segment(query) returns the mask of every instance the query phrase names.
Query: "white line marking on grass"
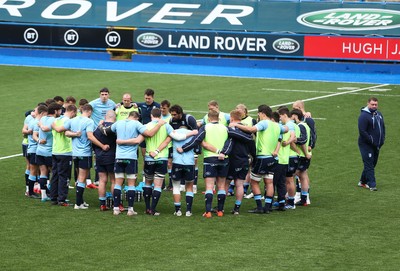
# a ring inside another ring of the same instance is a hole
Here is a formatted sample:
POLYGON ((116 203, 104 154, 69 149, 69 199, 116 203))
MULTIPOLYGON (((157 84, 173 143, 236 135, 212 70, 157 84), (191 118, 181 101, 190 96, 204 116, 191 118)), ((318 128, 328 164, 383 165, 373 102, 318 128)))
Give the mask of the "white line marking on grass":
POLYGON ((357 87, 341 87, 336 89, 340 90, 354 90, 359 88, 357 87))
POLYGON ((292 92, 309 93, 336 93, 338 92, 326 91, 310 90, 300 90, 286 89, 282 89, 266 88, 262 88, 262 90, 274 91, 285 92, 292 92))
MULTIPOLYGON (((370 87, 363 88, 352 90, 345 92, 332 93, 327 95, 320 96, 306 99, 303 99, 304 103, 306 101, 311 101, 316 100, 333 97, 336 96, 350 94, 361 91, 365 90, 369 90, 374 89, 381 87, 387 86, 390 84, 380 84, 382 85, 378 85, 370 87)), ((275 105, 269 106, 272 108, 281 106, 290 105, 294 103, 294 101, 286 103, 275 105)), ((253 112, 259 110, 257 109, 252 109, 248 111, 251 112, 253 112)))
MULTIPOLYGON (((326 91, 322 91, 302 90, 297 90, 283 89, 263 88, 261 89, 263 90, 274 91, 285 92, 289 92, 308 93, 338 93, 336 92, 326 91)), ((394 94, 382 94, 379 92, 385 92, 393 90, 391 89, 372 89, 374 90, 369 90, 369 92, 374 92, 374 96, 391 97, 400 97, 400 95, 394 94)), ((372 94, 368 93, 349 93, 349 95, 356 95, 369 96, 372 94)), ((338 88, 338 90, 353 90, 357 89, 358 91, 358 88, 344 87, 346 88, 338 88)))
POLYGON ((375 90, 370 90, 370 92, 384 92, 392 90, 390 89, 373 89, 375 90))
POLYGON ((15 157, 22 156, 22 153, 19 154, 11 155, 10 156, 0 157, 0 160, 3 160, 15 157))

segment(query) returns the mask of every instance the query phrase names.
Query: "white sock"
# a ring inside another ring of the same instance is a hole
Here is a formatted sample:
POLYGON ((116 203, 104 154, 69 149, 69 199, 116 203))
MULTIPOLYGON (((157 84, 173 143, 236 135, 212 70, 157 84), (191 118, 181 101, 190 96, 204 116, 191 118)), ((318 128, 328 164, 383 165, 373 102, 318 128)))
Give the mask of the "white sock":
POLYGON ((92 183, 91 179, 86 179, 86 185, 91 185, 92 183))
POLYGON ((46 190, 45 189, 41 189, 41 197, 42 199, 46 199, 47 197, 46 190))

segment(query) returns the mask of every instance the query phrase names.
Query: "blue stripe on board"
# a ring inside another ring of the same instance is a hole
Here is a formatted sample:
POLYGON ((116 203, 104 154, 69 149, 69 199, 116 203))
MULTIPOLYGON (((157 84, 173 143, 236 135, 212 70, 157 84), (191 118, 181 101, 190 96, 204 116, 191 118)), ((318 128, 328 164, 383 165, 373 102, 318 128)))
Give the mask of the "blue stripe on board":
POLYGON ((343 63, 291 60, 278 60, 214 58, 197 57, 133 55, 132 61, 124 61, 110 60, 110 55, 105 52, 81 52, 0 48, 0 65, 24 66, 58 68, 116 71, 177 74, 184 74, 208 76, 221 76, 251 78, 264 78, 294 80, 302 80, 363 83, 382 84, 399 84, 400 65, 390 63, 386 64, 370 63, 343 63))

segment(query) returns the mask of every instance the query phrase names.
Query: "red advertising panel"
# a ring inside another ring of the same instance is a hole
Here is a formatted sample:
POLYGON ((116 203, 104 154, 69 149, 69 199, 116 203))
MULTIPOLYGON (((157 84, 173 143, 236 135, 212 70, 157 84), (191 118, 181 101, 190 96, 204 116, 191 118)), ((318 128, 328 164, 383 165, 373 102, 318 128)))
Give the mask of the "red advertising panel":
POLYGON ((400 61, 400 38, 386 38, 364 37, 354 37, 332 36, 305 36, 304 41, 304 57, 317 58, 351 59, 366 60, 400 61))

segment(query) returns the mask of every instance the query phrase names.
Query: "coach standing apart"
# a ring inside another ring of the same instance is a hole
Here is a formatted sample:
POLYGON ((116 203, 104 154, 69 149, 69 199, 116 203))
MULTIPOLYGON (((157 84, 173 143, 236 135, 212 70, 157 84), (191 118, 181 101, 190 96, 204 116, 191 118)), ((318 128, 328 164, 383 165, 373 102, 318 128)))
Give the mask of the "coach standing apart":
POLYGON ((368 105, 361 109, 361 113, 358 120, 359 138, 358 143, 364 166, 358 186, 368 188, 372 191, 377 191, 376 185, 375 174, 374 170, 378 160, 380 149, 384 143, 385 139, 385 128, 383 116, 378 110, 378 98, 372 97, 368 99, 368 105))

